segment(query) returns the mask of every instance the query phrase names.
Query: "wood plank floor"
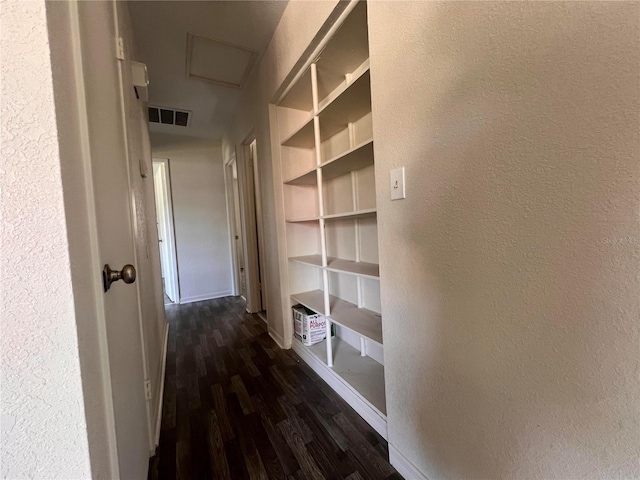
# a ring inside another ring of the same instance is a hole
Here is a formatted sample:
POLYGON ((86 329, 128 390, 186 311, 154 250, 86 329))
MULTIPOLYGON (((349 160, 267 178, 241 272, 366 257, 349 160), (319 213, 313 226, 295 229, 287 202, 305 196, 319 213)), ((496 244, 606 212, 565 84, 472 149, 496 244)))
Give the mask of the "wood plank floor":
POLYGON ((394 480, 402 478, 388 462, 387 443, 292 351, 282 351, 268 335, 265 324, 257 316, 244 313, 244 302, 238 296, 166 308, 170 327, 160 441, 156 455, 150 461, 149 479, 305 479, 394 480))

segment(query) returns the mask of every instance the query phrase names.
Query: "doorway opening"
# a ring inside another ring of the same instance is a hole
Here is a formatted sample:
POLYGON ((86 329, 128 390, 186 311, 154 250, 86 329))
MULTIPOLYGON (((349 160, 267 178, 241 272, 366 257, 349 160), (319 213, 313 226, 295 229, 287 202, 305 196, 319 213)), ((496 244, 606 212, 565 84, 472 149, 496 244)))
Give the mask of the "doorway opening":
POLYGON ((257 312, 266 323, 267 307, 267 303, 265 275, 264 234, 264 227, 262 205, 262 200, 259 179, 260 179, 257 152, 257 142, 255 137, 248 146, 248 151, 245 144, 245 154, 249 158, 250 181, 249 183, 252 187, 252 205, 255 230, 257 261, 256 263, 258 290, 257 312))
POLYGON ((158 236, 165 304, 180 303, 179 282, 176 251, 170 178, 169 159, 161 159, 153 158, 153 177, 156 207, 158 236))
POLYGON ((225 174, 227 186, 228 196, 227 200, 228 204, 231 241, 232 247, 232 258, 234 277, 234 295, 247 299, 246 284, 245 259, 244 236, 242 225, 241 205, 237 163, 235 155, 225 164, 225 174))
POLYGON ((237 146, 236 152, 225 165, 225 176, 234 279, 234 295, 243 297, 246 301, 246 310, 250 313, 258 313, 266 323, 267 298, 264 274, 265 270, 264 241, 261 198, 258 171, 257 150, 255 136, 246 142, 237 146))

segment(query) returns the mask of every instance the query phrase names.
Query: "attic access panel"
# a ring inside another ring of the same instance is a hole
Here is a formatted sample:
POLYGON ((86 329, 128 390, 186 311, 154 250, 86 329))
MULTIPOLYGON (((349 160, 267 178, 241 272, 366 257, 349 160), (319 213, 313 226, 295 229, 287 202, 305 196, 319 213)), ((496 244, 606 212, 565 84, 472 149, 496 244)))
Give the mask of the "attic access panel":
POLYGON ((248 48, 217 40, 200 36, 192 33, 187 33, 187 59, 186 72, 187 78, 195 78, 223 86, 240 89, 243 87, 257 59, 258 53, 248 48))

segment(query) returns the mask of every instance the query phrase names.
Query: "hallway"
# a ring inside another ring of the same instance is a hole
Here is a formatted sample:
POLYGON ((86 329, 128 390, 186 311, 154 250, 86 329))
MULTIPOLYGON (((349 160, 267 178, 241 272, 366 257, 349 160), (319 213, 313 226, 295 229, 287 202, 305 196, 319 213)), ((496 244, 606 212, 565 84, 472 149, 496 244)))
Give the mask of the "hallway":
POLYGON ((387 442, 366 423, 291 350, 283 352, 270 338, 262 321, 255 315, 246 314, 241 298, 227 297, 221 299, 167 307, 167 318, 170 324, 161 433, 157 455, 150 460, 150 479, 184 478, 250 479, 402 479, 388 462, 387 442))

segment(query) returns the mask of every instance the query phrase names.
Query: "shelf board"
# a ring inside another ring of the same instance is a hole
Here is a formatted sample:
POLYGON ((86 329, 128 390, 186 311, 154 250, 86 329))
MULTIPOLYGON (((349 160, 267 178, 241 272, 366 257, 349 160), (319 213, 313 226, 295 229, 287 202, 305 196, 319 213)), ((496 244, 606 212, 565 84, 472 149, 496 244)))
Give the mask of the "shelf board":
MULTIPOLYGON (((341 299, 332 295, 329 296, 331 313, 328 317, 335 323, 351 330, 377 343, 382 344, 382 323, 380 315, 370 310, 363 308, 359 308, 354 304, 341 299)), ((320 290, 312 291, 291 295, 292 300, 301 304, 314 311, 326 316, 324 312, 324 293, 320 290)))
POLYGON ((316 312, 324 315, 324 298, 322 290, 312 290, 314 291, 305 292, 291 295, 292 301, 299 303, 316 312))
POLYGON ((288 223, 293 223, 312 222, 316 222, 318 221, 320 217, 317 216, 313 217, 297 218, 284 220, 288 223))
POLYGON ((365 262, 359 262, 332 257, 327 257, 327 267, 322 267, 322 259, 321 255, 309 255, 305 256, 291 257, 288 259, 294 261, 301 263, 326 269, 327 270, 342 273, 366 277, 375 279, 379 279, 379 265, 365 262))
POLYGON ((285 184, 296 185, 317 185, 317 174, 316 176, 317 167, 313 167, 313 168, 282 182, 285 184))
POLYGON ((286 146, 302 148, 314 148, 315 144, 313 115, 310 116, 301 127, 292 133, 291 135, 281 142, 281 145, 286 146))
POLYGON ((356 305, 334 296, 330 295, 330 300, 331 314, 329 318, 336 323, 349 329, 382 345, 383 345, 381 316, 373 311, 363 308, 358 308, 356 305))
POLYGON ((371 263, 351 261, 338 258, 328 257, 327 262, 327 270, 334 271, 341 273, 354 274, 360 276, 371 277, 369 278, 379 279, 379 265, 371 263))
POLYGON ((286 223, 311 222, 316 221, 320 219, 329 220, 335 220, 351 218, 363 217, 376 216, 376 208, 372 208, 351 212, 346 212, 342 213, 319 216, 300 218, 290 219, 286 219, 286 223))
POLYGON ((304 256, 290 257, 289 260, 309 265, 317 267, 322 267, 322 259, 321 255, 308 255, 304 256))
POLYGON ((366 167, 370 166, 374 164, 373 146, 373 139, 370 139, 328 160, 321 165, 324 180, 329 180, 366 167))
MULTIPOLYGON (((334 367, 330 369, 343 379, 372 405, 384 415, 386 415, 386 405, 384 375, 384 366, 369 357, 361 357, 359 351, 340 339, 334 338, 332 342, 334 367)), ((309 347, 303 345, 299 340, 294 338, 294 342, 298 342, 301 346, 309 351, 325 364, 327 360, 326 349, 326 340, 309 347)))
POLYGON ((371 111, 370 78, 370 74, 368 70, 347 86, 344 91, 330 103, 318 114, 320 121, 320 134, 323 141, 331 137, 346 128, 349 123, 354 122, 362 117, 371 111))
POLYGON ((376 215, 376 208, 370 208, 372 209, 367 209, 351 212, 347 212, 335 214, 325 215, 319 218, 327 220, 341 219, 348 218, 361 217, 372 216, 376 215))

